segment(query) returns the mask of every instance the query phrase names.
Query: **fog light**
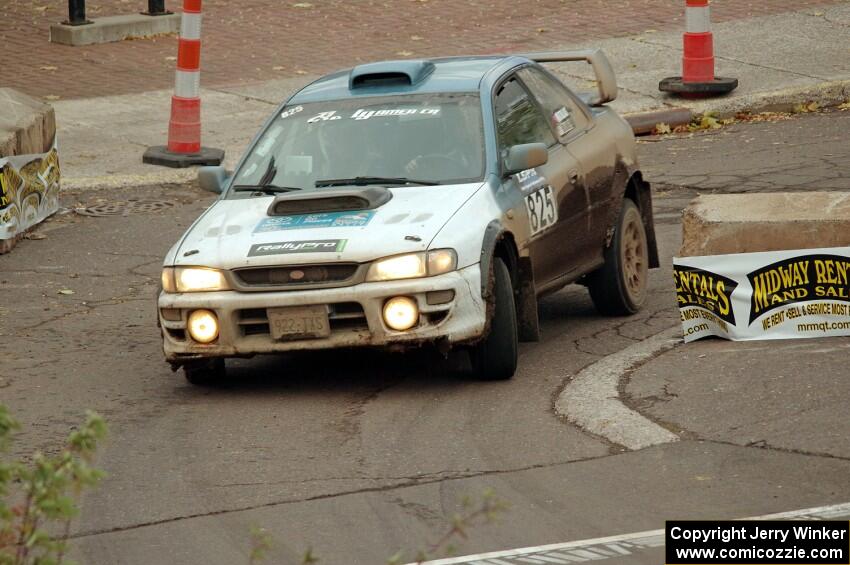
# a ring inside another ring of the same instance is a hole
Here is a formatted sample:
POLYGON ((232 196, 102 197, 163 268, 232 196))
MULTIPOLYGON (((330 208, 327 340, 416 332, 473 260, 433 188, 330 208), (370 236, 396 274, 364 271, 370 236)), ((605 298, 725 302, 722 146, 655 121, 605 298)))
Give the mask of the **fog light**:
POLYGON ((188 322, 188 328, 190 335, 195 341, 205 344, 215 341, 219 334, 218 321, 216 315, 212 312, 208 310, 195 310, 189 315, 188 322))
POLYGON ((418 321, 419 314, 417 305, 415 301, 408 297, 395 297, 388 300, 385 304, 383 310, 383 316, 386 324, 391 328, 398 331, 405 331, 415 326, 418 321))

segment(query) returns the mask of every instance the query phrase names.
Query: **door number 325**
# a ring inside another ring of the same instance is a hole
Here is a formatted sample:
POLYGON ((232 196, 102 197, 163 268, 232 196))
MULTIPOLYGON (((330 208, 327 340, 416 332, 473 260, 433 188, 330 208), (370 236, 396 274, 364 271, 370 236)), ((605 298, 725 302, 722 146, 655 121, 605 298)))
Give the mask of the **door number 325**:
POLYGON ((557 208, 554 201, 553 191, 551 186, 545 186, 540 189, 526 196, 525 201, 528 210, 531 233, 533 235, 553 226, 557 221, 557 208))

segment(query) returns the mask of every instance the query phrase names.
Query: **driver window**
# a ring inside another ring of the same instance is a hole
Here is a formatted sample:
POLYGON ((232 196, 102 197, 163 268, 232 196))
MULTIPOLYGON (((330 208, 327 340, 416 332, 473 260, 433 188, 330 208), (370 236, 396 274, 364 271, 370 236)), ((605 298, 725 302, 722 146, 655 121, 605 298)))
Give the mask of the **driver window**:
POLYGON ((512 145, 543 142, 549 147, 557 143, 545 119, 539 109, 519 82, 515 78, 511 78, 500 86, 495 96, 495 108, 500 151, 504 152, 512 145))
POLYGON ((560 139, 569 138, 579 132, 586 130, 589 124, 589 120, 576 102, 564 87, 556 80, 537 68, 531 67, 525 67, 516 73, 536 98, 545 111, 547 118, 555 129, 560 139))

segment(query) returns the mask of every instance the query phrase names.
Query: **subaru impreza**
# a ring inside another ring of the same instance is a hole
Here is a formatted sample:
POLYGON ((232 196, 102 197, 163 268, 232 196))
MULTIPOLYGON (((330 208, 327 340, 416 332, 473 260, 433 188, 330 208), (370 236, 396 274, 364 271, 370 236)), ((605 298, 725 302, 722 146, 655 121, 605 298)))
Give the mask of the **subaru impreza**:
POLYGON ((441 351, 466 350, 472 372, 482 379, 507 379, 515 375, 519 341, 539 340, 538 299, 571 283, 585 284, 598 311, 612 316, 636 313, 646 298, 648 269, 658 266, 650 187, 639 170, 630 125, 606 104, 615 99, 618 90, 610 63, 600 50, 512 56, 485 56, 378 62, 331 74, 301 89, 278 107, 252 142, 233 173, 217 166, 200 169, 199 184, 220 195, 169 251, 164 262, 157 310, 166 360, 195 384, 211 384, 225 378, 225 359, 283 352, 368 346, 391 348, 435 346, 441 351), (595 70, 597 91, 577 95, 546 68, 546 62, 585 61, 595 70))

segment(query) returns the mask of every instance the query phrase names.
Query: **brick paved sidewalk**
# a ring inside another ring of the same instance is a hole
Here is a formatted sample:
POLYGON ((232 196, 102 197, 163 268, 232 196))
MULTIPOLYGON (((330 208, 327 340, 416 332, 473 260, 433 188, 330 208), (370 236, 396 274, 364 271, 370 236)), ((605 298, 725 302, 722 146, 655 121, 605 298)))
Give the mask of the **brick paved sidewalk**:
MULTIPOLYGON (((540 50, 591 39, 621 36, 653 30, 682 29, 684 2, 680 0, 318 0, 303 2, 287 0, 207 0, 204 4, 202 85, 210 87, 251 83, 303 74, 314 74, 377 59, 497 52, 540 50)), ((74 48, 47 42, 49 25, 67 18, 66 3, 60 0, 0 0, 1 86, 10 86, 48 99, 88 97, 172 88, 176 38, 164 37, 74 48)), ((713 20, 722 21, 836 4, 843 0, 714 0, 713 20)), ((146 0, 89 0, 86 4, 89 18, 137 12, 146 7, 146 0)), ((181 2, 168 0, 167 8, 177 10, 181 2)))

